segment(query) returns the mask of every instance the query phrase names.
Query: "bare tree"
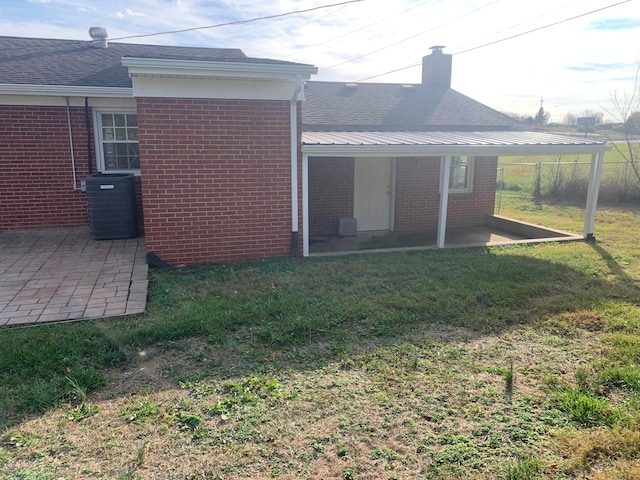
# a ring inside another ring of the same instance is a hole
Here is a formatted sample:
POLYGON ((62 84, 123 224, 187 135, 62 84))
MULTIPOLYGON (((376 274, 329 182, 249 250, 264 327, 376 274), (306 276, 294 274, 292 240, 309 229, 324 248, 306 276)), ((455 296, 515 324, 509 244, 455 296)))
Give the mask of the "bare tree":
POLYGON ((576 124, 576 115, 570 112, 566 113, 563 119, 563 123, 566 125, 571 125, 571 126, 576 124))
POLYGON ((640 109, 640 58, 636 63, 635 71, 633 77, 633 84, 630 89, 625 89, 623 92, 615 91, 610 95, 610 108, 605 110, 616 121, 622 124, 623 142, 608 140, 612 143, 613 147, 625 161, 627 165, 632 171, 640 186, 640 133, 636 128, 636 114, 640 109))

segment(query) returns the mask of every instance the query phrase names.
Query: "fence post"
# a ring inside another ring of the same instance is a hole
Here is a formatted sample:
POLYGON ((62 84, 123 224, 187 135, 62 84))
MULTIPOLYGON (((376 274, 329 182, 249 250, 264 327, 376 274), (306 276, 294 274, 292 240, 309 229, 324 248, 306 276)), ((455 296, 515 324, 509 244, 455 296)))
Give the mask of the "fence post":
POLYGON ((629 162, 625 161, 624 179, 624 183, 623 198, 627 198, 626 197, 628 190, 628 178, 629 162))
POLYGON ((535 165, 535 171, 534 192, 534 196, 540 196, 541 190, 541 163, 539 160, 535 165))
POLYGON ((498 168, 498 176, 497 199, 497 211, 498 215, 500 213, 501 205, 502 193, 504 185, 504 168, 498 168))

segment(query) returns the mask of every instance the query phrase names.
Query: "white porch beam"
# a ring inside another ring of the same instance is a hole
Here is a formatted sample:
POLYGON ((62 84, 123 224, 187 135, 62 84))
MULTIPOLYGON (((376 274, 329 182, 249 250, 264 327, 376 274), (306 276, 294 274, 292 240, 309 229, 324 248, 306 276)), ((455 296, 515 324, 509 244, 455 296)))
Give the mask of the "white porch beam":
POLYGON ((588 185, 587 199, 585 209, 583 237, 586 239, 594 238, 594 233, 595 217, 597 205, 604 156, 604 152, 600 152, 592 155, 589 180, 588 185))
POLYGON ((303 256, 308 257, 310 252, 309 245, 309 220, 308 177, 309 177, 308 170, 309 156, 303 153, 302 160, 302 208, 303 230, 303 256))
POLYGON ((527 145, 513 144, 485 145, 481 144, 473 145, 455 144, 447 145, 401 144, 383 145, 379 144, 367 145, 315 144, 303 143, 302 150, 311 156, 328 157, 353 157, 357 156, 368 157, 431 157, 448 155, 459 156, 522 156, 590 154, 609 149, 601 144, 591 145, 527 145))
POLYGON ((441 181, 440 186, 440 202, 438 226, 437 239, 437 248, 444 248, 445 244, 445 239, 446 223, 448 207, 449 183, 450 175, 451 159, 451 155, 446 155, 441 163, 441 169, 442 169, 440 177, 441 181))

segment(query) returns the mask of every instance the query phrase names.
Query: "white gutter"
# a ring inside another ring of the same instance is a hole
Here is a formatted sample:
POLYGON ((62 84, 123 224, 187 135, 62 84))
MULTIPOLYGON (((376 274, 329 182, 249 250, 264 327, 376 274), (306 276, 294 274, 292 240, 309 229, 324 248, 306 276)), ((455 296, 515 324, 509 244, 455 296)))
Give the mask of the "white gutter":
POLYGON ((72 165, 73 187, 73 191, 79 190, 77 183, 76 169, 75 160, 75 155, 74 151, 72 130, 71 123, 70 110, 69 97, 66 97, 66 108, 68 128, 68 132, 70 147, 71 159, 72 165))
POLYGON ((91 97, 114 98, 133 98, 133 89, 129 87, 101 87, 79 86, 45 85, 27 84, 0 84, 0 95, 23 95, 46 96, 71 97, 91 97))
POLYGON ((290 102, 290 137, 291 159, 291 199, 292 221, 292 230, 290 252, 290 256, 297 256, 298 248, 299 230, 298 219, 299 214, 298 205, 298 170, 297 166, 298 156, 298 152, 297 105, 299 100, 302 100, 301 94, 303 91, 303 83, 301 74, 296 74, 296 86, 290 102))

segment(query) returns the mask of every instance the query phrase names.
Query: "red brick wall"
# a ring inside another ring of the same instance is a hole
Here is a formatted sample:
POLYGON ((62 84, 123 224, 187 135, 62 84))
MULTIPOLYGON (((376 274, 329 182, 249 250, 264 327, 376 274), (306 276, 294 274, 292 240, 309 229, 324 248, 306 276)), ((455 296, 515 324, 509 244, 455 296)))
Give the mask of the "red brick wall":
POLYGON ((457 193, 449 195, 448 204, 447 227, 480 226, 483 224, 485 216, 494 214, 497 170, 498 157, 475 157, 474 174, 474 181, 473 192, 469 193, 457 193))
POLYGON ((353 218, 354 198, 354 158, 323 158, 309 158, 309 235, 338 235, 338 218, 353 218))
POLYGON ((439 203, 439 195, 440 157, 431 158, 397 158, 396 166, 395 230, 401 232, 419 231, 437 227, 439 203))
MULTIPOLYGON (((440 168, 441 160, 439 156, 428 158, 401 158, 397 159, 396 182, 395 230, 409 232, 437 228, 440 198, 439 191, 440 168)), ((473 191, 468 193, 449 193, 448 203, 447 227, 482 226, 485 215, 494 214, 497 157, 476 157, 474 161, 474 176, 473 191)))
MULTIPOLYGON (((441 157, 421 158, 397 158, 396 164, 395 231, 408 232, 437 229, 440 201, 439 186, 441 157)), ((310 158, 309 163, 309 218, 311 235, 337 235, 337 218, 353 216, 353 159, 344 159, 310 158)), ((474 168, 474 180, 473 191, 469 193, 453 193, 449 194, 447 227, 481 226, 485 215, 494 214, 497 157, 476 157, 474 168)))
POLYGON ((191 264, 205 262, 235 262, 289 254, 291 234, 290 105, 288 101, 268 101, 137 98, 146 246, 166 262, 173 264, 191 264))
MULTIPOLYGON (((73 174, 68 132, 66 106, 0 106, 0 230, 10 230, 81 226, 87 225, 86 194, 73 190, 73 174)), ((78 183, 87 176, 87 134, 85 124, 84 107, 70 107, 77 179, 78 183)))

